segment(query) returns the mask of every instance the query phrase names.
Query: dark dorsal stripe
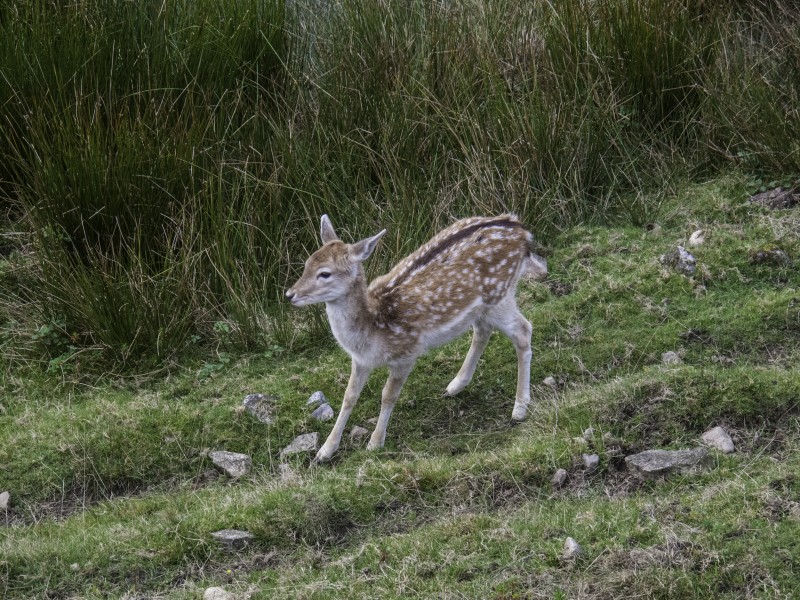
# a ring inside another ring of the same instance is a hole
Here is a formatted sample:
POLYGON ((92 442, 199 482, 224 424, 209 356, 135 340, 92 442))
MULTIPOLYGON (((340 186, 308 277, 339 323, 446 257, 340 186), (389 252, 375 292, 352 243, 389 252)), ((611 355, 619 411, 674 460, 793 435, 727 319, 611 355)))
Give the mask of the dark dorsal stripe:
POLYGON ((444 240, 424 254, 416 259, 405 271, 403 275, 399 276, 395 281, 395 286, 397 286, 408 278, 412 274, 432 261, 439 255, 460 241, 468 237, 480 229, 487 227, 503 227, 524 229, 524 226, 518 221, 510 219, 497 219, 490 221, 476 224, 465 227, 444 240))

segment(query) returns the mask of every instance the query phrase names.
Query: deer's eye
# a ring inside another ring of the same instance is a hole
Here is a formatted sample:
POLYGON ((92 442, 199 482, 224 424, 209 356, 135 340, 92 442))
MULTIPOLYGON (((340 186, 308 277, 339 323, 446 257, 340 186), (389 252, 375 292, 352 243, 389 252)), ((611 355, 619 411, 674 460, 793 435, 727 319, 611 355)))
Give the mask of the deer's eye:
POLYGON ((326 279, 330 278, 331 274, 330 272, 324 271, 317 274, 317 277, 322 279, 326 279))

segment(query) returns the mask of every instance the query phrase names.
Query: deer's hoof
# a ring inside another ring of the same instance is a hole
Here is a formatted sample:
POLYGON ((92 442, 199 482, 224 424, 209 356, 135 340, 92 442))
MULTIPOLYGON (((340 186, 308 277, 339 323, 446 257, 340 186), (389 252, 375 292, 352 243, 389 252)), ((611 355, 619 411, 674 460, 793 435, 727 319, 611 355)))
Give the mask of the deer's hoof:
POLYGON ((527 403, 522 403, 516 402, 512 414, 512 421, 520 421, 524 420, 527 414, 527 403))
POLYGON ((320 449, 311 463, 313 465, 320 465, 326 463, 330 461, 333 454, 325 452, 324 449, 320 449))

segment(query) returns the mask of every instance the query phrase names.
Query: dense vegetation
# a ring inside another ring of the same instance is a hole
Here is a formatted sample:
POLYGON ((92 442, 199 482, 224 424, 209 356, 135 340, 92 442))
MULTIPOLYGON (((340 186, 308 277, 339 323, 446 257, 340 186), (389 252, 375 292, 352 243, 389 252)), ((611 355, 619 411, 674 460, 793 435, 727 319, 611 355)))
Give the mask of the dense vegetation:
POLYGON ((0 6, 0 202, 7 226, 0 245, 5 256, 0 273, 0 344, 5 368, 39 361, 61 373, 138 371, 162 365, 193 348, 211 348, 223 363, 235 349, 298 348, 324 330, 318 312, 307 311, 302 322, 279 303, 304 254, 316 245, 317 217, 327 211, 342 231, 354 237, 388 228, 376 273, 457 216, 517 211, 545 243, 573 224, 620 219, 637 224, 649 223, 678 182, 733 168, 748 174, 752 187, 797 176, 800 169, 800 18, 789 2, 686 2, 678 0, 606 0, 556 3, 472 0, 460 2, 285 2, 281 0, 94 0, 87 2, 17 2, 0 6))

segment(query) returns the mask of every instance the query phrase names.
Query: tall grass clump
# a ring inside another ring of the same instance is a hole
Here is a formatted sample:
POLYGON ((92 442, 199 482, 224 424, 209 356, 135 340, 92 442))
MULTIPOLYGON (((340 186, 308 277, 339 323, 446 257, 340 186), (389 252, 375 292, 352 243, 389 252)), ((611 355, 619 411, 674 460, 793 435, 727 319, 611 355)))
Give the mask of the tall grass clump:
POLYGON ((79 3, 19 3, 0 7, 0 197, 32 235, 32 275, 17 297, 30 308, 30 331, 55 330, 75 348, 92 348, 118 366, 137 360, 159 364, 195 341, 216 347, 296 343, 298 323, 317 333, 325 322, 313 310, 302 324, 281 305, 282 292, 302 267, 302 258, 316 246, 318 215, 329 212, 345 238, 354 239, 387 227, 390 232, 369 268, 377 274, 457 216, 515 211, 544 239, 575 223, 621 217, 640 224, 652 220, 670 181, 736 162, 751 171, 798 172, 798 12, 788 4, 769 2, 746 6, 679 0, 607 0, 553 3, 474 0, 451 2, 406 1, 321 3, 310 0, 155 1, 97 0, 79 3))

